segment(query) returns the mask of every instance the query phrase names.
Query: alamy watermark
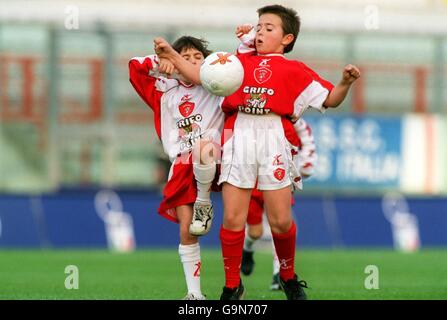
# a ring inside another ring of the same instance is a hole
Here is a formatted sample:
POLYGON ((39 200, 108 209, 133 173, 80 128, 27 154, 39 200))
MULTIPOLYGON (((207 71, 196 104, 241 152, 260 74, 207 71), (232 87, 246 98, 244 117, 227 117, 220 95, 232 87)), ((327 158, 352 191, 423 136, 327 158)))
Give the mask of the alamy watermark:
POLYGON ((365 289, 370 290, 374 289, 375 290, 379 289, 379 268, 375 265, 367 265, 364 270, 364 273, 368 275, 365 279, 364 281, 364 285, 365 289))
POLYGON ((67 276, 64 283, 66 289, 69 290, 75 289, 75 290, 79 289, 79 270, 77 266, 75 265, 69 265, 65 267, 65 271, 64 271, 67 276))
POLYGON ((74 5, 67 5, 65 8, 65 12, 66 16, 64 22, 64 27, 68 30, 79 30, 79 7, 74 5))
POLYGON ((380 14, 379 7, 375 5, 369 5, 365 7, 364 12, 365 16, 364 25, 365 29, 369 31, 372 30, 378 30, 380 27, 380 14))

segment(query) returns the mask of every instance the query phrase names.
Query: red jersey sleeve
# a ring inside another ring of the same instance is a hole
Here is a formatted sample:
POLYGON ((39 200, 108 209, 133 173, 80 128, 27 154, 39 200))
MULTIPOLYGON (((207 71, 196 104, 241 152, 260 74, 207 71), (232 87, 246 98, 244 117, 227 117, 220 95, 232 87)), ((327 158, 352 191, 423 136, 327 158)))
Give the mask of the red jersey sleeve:
POLYGON ((309 74, 313 80, 318 82, 325 88, 330 92, 334 87, 334 85, 330 82, 322 78, 313 70, 303 63, 300 63, 303 68, 305 71, 305 72, 309 74))
POLYGON ((138 57, 132 58, 129 62, 129 79, 132 85, 138 94, 155 113, 159 112, 160 106, 160 102, 163 92, 157 90, 156 83, 158 79, 155 77, 150 75, 150 72, 155 70, 156 64, 158 64, 158 61, 155 56, 152 57, 149 56, 145 57, 138 57))
POLYGON ((162 77, 158 77, 158 59, 156 55, 151 55, 153 56, 139 57, 132 58, 129 62, 129 78, 130 82, 138 94, 149 107, 153 110, 154 114, 155 129, 159 137, 161 132, 161 99, 164 93, 176 84, 177 80, 170 80, 162 77))
POLYGON ((310 107, 317 109, 321 112, 324 112, 326 109, 323 104, 330 92, 334 87, 332 83, 322 78, 315 72, 310 68, 303 63, 302 62, 298 62, 300 70, 305 73, 308 78, 309 83, 307 87, 302 91, 294 103, 294 107, 293 118, 300 118, 306 109, 310 107))

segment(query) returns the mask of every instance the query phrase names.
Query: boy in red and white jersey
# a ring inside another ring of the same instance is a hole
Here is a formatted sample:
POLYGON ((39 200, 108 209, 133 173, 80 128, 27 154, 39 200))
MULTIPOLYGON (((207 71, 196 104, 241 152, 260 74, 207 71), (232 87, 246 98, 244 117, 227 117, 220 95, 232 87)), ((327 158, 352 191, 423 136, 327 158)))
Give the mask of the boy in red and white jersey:
POLYGON ((349 65, 344 68, 342 79, 336 87, 320 77, 302 62, 285 59, 284 54, 292 50, 300 29, 300 21, 295 10, 276 5, 263 7, 258 10, 259 20, 251 38, 247 28, 238 30, 242 38, 246 34, 248 39, 242 39, 246 46, 241 48, 238 56, 244 68, 245 75, 243 83, 238 91, 223 101, 222 108, 227 114, 224 130, 231 129, 235 133, 223 144, 223 155, 222 168, 219 183, 223 183, 222 189, 225 208, 223 225, 221 229, 221 239, 226 277, 226 284, 221 295, 222 299, 239 299, 243 294, 244 288, 240 279, 240 267, 245 233, 244 228, 247 217, 251 190, 258 180, 258 189, 262 192, 273 239, 280 264, 280 282, 289 300, 307 299, 303 288, 306 284, 298 279, 294 270, 296 235, 296 226, 292 218, 290 186, 295 178, 291 175, 290 142, 288 135, 290 123, 285 119, 290 118, 300 118, 307 108, 312 107, 324 112, 328 108, 336 107, 344 100, 352 83, 361 75, 355 66, 349 65), (256 153, 256 166, 244 161, 244 154, 256 153), (248 136, 258 142, 253 145, 247 145, 243 139, 248 136))
MULTIPOLYGON (((201 266, 200 249, 197 236, 203 235, 209 231, 213 216, 210 194, 211 185, 216 176, 216 160, 220 152, 216 152, 213 143, 218 145, 224 120, 224 115, 219 108, 222 98, 211 95, 203 88, 181 79, 171 79, 161 73, 173 74, 174 68, 170 62, 153 55, 152 56, 132 58, 129 63, 130 81, 139 95, 154 112, 154 123, 157 134, 161 141, 165 152, 172 162, 168 180, 163 191, 163 199, 158 210, 159 214, 173 222, 179 223, 180 231, 179 253, 184 270, 188 291, 185 299, 194 300, 204 299, 200 286, 200 270, 201 266)), ((210 52, 205 41, 195 38, 186 36, 179 38, 172 46, 193 68, 198 68, 203 60, 210 52)))
POLYGON ((349 65, 344 68, 342 79, 336 87, 320 77, 302 62, 285 59, 284 54, 292 50, 300 29, 300 21, 295 10, 276 5, 258 8, 259 20, 251 39, 247 28, 238 28, 242 38, 247 33, 249 39, 243 39, 245 50, 239 50, 239 58, 244 68, 245 75, 243 83, 238 91, 223 101, 222 109, 228 113, 224 129, 231 129, 235 133, 223 144, 223 155, 222 168, 219 183, 223 183, 222 189, 225 208, 223 225, 221 229, 221 239, 226 277, 226 284, 221 295, 222 299, 240 299, 244 291, 239 272, 245 233, 244 228, 247 217, 251 190, 255 185, 257 177, 259 191, 263 192, 264 201, 275 247, 280 263, 280 282, 289 300, 307 299, 303 288, 306 284, 298 279, 294 270, 296 235, 296 227, 291 214, 291 197, 290 186, 295 178, 291 174, 290 146, 288 118, 300 118, 307 108, 312 107, 324 112, 328 108, 336 107, 344 100, 352 83, 361 75, 355 66, 349 65), (244 153, 249 154, 256 153, 256 164, 252 165, 244 159, 244 153), (247 145, 243 139, 248 136, 257 141, 255 145, 247 145))

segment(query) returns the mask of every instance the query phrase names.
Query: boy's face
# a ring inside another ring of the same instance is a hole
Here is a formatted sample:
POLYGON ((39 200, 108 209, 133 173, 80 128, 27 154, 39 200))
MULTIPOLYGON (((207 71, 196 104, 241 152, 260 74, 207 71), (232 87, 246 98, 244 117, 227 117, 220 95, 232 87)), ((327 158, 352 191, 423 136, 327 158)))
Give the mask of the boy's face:
POLYGON ((180 54, 184 59, 188 61, 194 65, 201 65, 202 61, 203 63, 204 58, 203 53, 198 50, 194 48, 185 48, 181 50, 180 54))
POLYGON ((274 53, 283 53, 285 48, 293 39, 293 35, 290 34, 286 35, 283 34, 282 22, 280 17, 274 14, 270 13, 265 13, 260 16, 258 22, 256 32, 255 43, 257 52, 261 54, 274 53))
MULTIPOLYGON (((182 57, 189 62, 195 66, 200 67, 204 59, 204 55, 198 50, 194 48, 183 48, 180 52, 181 57, 182 57)), ((179 79, 186 83, 190 83, 181 75, 179 75, 179 79)))

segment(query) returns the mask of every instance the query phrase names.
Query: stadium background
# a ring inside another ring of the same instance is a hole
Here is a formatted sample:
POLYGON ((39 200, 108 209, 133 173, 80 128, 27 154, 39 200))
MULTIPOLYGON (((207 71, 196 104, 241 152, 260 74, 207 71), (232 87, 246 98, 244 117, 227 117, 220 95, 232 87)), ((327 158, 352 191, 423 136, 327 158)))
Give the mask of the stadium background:
MULTIPOLYGON (((177 226, 159 217, 156 212, 167 170, 166 161, 152 125, 152 113, 134 92, 128 80, 127 65, 129 58, 153 53, 152 38, 162 35, 169 40, 188 34, 206 38, 213 50, 234 51, 237 45, 233 30, 237 24, 256 21, 256 9, 267 1, 127 1, 0 1, 0 249, 3 266, 9 260, 7 252, 17 252, 19 258, 30 252, 21 249, 106 249, 126 251, 136 247, 150 255, 153 248, 163 248, 175 255, 178 243, 177 226), (117 242, 113 244, 111 222, 106 223, 103 210, 128 213, 119 216, 117 242), (114 191, 107 196, 120 198, 112 209, 96 196, 103 190, 114 191)), ((288 57, 302 60, 331 81, 338 82, 342 66, 351 62, 361 67, 362 77, 341 107, 322 116, 312 111, 303 116, 311 124, 316 139, 319 162, 315 176, 305 183, 305 190, 296 196, 295 215, 299 225, 298 248, 328 252, 342 252, 354 249, 374 255, 377 249, 412 252, 416 256, 434 249, 436 258, 447 259, 444 249, 447 244, 447 149, 445 141, 447 130, 446 66, 447 62, 447 2, 439 0, 381 1, 305 0, 279 2, 297 9, 302 19, 302 28, 294 50, 288 57)), ((200 240, 203 247, 218 253, 218 227, 222 212, 221 195, 213 195, 217 217, 211 234, 200 240)), ((445 290, 435 291, 434 298, 447 298, 445 290)), ((1 298, 16 296, 5 291, 1 298)))

